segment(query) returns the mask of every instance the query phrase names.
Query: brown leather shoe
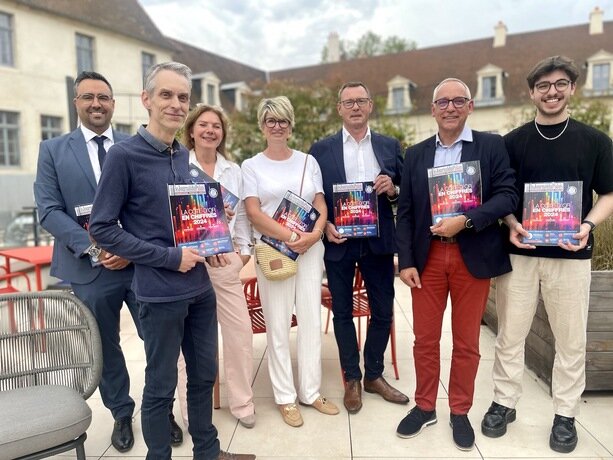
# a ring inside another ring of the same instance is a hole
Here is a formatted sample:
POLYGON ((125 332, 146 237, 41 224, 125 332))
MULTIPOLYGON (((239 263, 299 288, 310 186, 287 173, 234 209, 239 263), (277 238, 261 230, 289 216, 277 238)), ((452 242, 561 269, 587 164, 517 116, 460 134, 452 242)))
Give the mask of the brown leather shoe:
POLYGON ((376 393, 382 396, 387 401, 398 404, 406 404, 410 401, 408 397, 393 387, 381 376, 374 380, 364 379, 364 391, 371 393, 376 393))
POLYGON ((220 453, 218 457, 218 460, 255 460, 256 456, 252 454, 235 454, 223 451, 220 451, 220 453))
POLYGON ((361 395, 362 389, 361 380, 350 380, 345 383, 344 405, 350 414, 354 414, 358 412, 362 407, 362 400, 361 395))

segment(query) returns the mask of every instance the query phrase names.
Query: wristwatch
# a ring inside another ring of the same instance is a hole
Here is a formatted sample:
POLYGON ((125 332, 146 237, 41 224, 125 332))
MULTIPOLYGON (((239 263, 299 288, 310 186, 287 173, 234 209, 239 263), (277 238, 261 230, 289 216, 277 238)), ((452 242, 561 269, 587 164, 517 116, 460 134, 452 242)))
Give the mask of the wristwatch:
POLYGON ((99 258, 102 252, 102 249, 96 245, 92 244, 87 248, 86 252, 90 257, 92 261, 92 262, 96 263, 99 262, 99 258))
POLYGON ((466 218, 465 224, 464 225, 466 229, 470 229, 474 228, 474 225, 472 219, 470 218, 465 214, 464 215, 466 218))
POLYGON ((595 224, 591 221, 587 220, 584 220, 580 223, 583 224, 588 224, 590 227, 590 233, 593 232, 594 228, 595 228, 595 224))
POLYGON ((396 195, 391 196, 387 195, 388 200, 392 203, 396 202, 398 199, 400 192, 400 187, 397 185, 394 186, 395 194, 396 195))

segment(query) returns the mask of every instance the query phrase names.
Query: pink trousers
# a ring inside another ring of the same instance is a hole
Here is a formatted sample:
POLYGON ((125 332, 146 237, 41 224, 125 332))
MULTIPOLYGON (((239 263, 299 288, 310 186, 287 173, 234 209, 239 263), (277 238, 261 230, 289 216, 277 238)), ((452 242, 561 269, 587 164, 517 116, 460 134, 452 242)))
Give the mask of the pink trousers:
MULTIPOLYGON (((207 265, 207 269, 217 298, 217 314, 222 336, 222 353, 220 357, 223 362, 230 411, 234 417, 241 418, 254 413, 253 392, 252 393, 253 365, 252 328, 239 274, 243 265, 239 255, 235 253, 230 253, 225 255, 230 259, 231 264, 218 268, 213 268, 207 265)), ((180 355, 178 365, 178 381, 177 388, 181 412, 185 426, 188 427, 187 404, 187 378, 185 370, 185 363, 182 355, 180 355)))

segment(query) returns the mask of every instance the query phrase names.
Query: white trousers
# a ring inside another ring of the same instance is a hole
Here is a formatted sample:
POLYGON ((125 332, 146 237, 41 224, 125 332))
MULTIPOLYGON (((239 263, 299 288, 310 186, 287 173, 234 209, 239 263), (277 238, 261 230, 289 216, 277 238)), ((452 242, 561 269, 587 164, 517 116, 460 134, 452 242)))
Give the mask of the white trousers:
POLYGON ((530 329, 538 302, 538 294, 540 289, 555 341, 555 355, 552 377, 553 404, 555 413, 569 418, 578 415, 580 398, 585 386, 585 360, 588 310, 591 275, 591 260, 558 259, 522 256, 511 254, 513 271, 496 279, 496 303, 498 319, 498 331, 495 348, 495 357, 493 370, 494 390, 494 401, 507 407, 514 408, 522 393, 521 383, 524 369, 525 341, 530 329))
POLYGON ((324 245, 319 241, 297 258, 298 268, 295 276, 283 281, 271 281, 266 279, 256 261, 256 275, 266 324, 267 334, 268 366, 276 404, 295 403, 297 395, 300 402, 311 404, 318 398, 321 382, 321 286, 323 271, 324 245), (296 346, 298 370, 298 391, 296 392, 293 377, 290 348, 290 328, 292 315, 295 311, 298 325, 296 346))

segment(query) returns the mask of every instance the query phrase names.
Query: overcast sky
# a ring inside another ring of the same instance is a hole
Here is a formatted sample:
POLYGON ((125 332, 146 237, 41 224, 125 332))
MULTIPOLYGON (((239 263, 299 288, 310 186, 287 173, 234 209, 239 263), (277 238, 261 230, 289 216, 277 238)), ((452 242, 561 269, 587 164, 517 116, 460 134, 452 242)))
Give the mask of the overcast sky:
POLYGON ((422 48, 493 36, 495 26, 500 19, 506 24, 509 34, 588 23, 590 11, 597 5, 604 11, 604 21, 613 20, 613 0, 324 0, 139 0, 163 34, 228 58, 265 70, 274 70, 318 64, 329 33, 337 32, 343 40, 355 41, 368 30, 384 37, 394 35, 417 42, 417 47, 422 48))

